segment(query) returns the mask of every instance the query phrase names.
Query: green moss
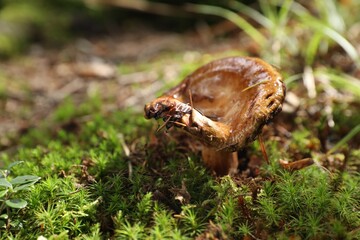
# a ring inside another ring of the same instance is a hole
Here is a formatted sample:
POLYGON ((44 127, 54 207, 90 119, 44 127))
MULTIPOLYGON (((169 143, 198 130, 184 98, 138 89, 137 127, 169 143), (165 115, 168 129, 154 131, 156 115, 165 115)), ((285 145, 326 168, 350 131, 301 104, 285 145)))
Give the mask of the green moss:
MULTIPOLYGON (((24 148, 17 153, 15 159, 23 160, 24 164, 14 169, 14 174, 34 174, 42 177, 42 181, 24 195, 29 203, 28 207, 18 213, 18 218, 22 223, 23 228, 11 228, 4 235, 15 234, 19 240, 29 231, 34 236, 81 238, 112 236, 119 238, 172 239, 190 239, 207 231, 211 234, 215 234, 211 229, 215 228, 218 234, 232 238, 238 238, 244 236, 259 236, 259 226, 269 237, 294 236, 311 239, 317 236, 324 238, 351 238, 354 230, 360 224, 359 205, 359 175, 341 174, 341 181, 335 181, 333 176, 316 167, 311 167, 298 172, 290 173, 280 169, 276 160, 281 157, 279 144, 266 142, 272 164, 263 169, 264 177, 263 181, 258 183, 254 193, 254 185, 227 176, 220 179, 212 177, 196 155, 184 155, 173 142, 160 142, 156 148, 146 146, 148 134, 151 128, 140 115, 135 114, 130 111, 116 112, 105 117, 95 113, 87 122, 82 125, 76 134, 60 129, 52 140, 35 148, 31 147, 24 148), (123 147, 124 143, 129 145, 138 138, 137 150, 126 157, 123 147)), ((305 133, 300 132, 293 136, 300 146, 305 133)), ((3 155, 3 161, 10 162, 13 157, 3 155)), ((259 151, 256 143, 252 151, 259 151)))
MULTIPOLYGON (((350 229, 360 221, 358 212, 352 213, 348 212, 339 216, 339 210, 350 211, 355 206, 358 201, 357 193, 354 189, 356 182, 351 182, 343 183, 340 191, 334 191, 331 184, 332 180, 328 173, 320 171, 318 168, 313 167, 301 172, 292 173, 284 172, 276 177, 278 178, 274 186, 269 186, 270 182, 264 185, 266 190, 259 200, 261 207, 259 210, 260 215, 267 219, 268 224, 272 225, 273 229, 284 230, 290 234, 294 234, 307 239, 311 239, 316 237, 325 238, 334 238, 340 234, 344 234, 344 229, 350 229), (339 199, 340 196, 348 199, 339 199), (341 207, 340 201, 344 205, 341 207), (336 228, 331 227, 335 224, 336 228)), ((349 230, 345 235, 350 236, 349 230)), ((345 175, 344 178, 349 178, 349 175, 345 175)), ((356 180, 359 177, 353 176, 356 180)))
POLYGON ((76 181, 73 177, 66 177, 61 179, 55 176, 45 179, 32 190, 28 195, 29 204, 28 209, 23 216, 26 220, 23 227, 16 235, 18 239, 24 238, 28 238, 30 232, 32 237, 43 235, 48 237, 62 234, 69 237, 78 237, 84 233, 90 234, 94 228, 95 220, 94 215, 96 212, 96 206, 99 201, 92 201, 89 196, 88 192, 85 188, 77 186, 76 181))

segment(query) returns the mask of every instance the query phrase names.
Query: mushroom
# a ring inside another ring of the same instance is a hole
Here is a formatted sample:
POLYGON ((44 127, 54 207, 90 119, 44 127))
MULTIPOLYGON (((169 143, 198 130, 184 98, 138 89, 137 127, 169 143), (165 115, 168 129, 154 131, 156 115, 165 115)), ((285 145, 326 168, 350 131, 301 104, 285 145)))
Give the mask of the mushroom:
POLYGON ((165 128, 177 127, 182 129, 203 143, 202 157, 206 165, 220 175, 236 172, 238 164, 237 152, 256 139, 264 125, 270 121, 281 110, 285 95, 285 88, 280 75, 272 66, 260 59, 248 57, 229 57, 211 62, 201 67, 185 78, 181 83, 150 103, 145 105, 145 118, 163 119, 165 128))

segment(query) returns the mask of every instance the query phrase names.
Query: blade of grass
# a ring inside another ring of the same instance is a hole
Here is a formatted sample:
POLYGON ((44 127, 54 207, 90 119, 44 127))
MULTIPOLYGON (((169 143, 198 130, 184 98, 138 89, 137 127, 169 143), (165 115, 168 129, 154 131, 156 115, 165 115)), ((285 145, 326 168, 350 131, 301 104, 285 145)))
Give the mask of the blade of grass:
POLYGON ((334 146, 325 154, 329 155, 333 153, 337 150, 342 146, 344 145, 351 139, 359 133, 360 133, 360 124, 354 128, 334 146))
POLYGON ((283 27, 285 26, 288 20, 288 16, 291 8, 292 3, 293 5, 293 0, 285 0, 281 5, 281 7, 278 16, 278 25, 282 26, 283 27))
POLYGON ((303 23, 306 26, 316 31, 325 35, 334 41, 341 46, 354 61, 358 64, 360 64, 360 59, 356 49, 355 48, 351 43, 338 32, 334 29, 328 26, 328 24, 323 21, 311 15, 311 14, 308 10, 298 3, 294 2, 292 6, 291 11, 297 16, 299 21, 303 23))
POLYGON ((318 22, 316 22, 315 18, 312 17, 307 20, 308 19, 304 19, 306 24, 308 25, 312 25, 313 28, 318 31, 323 33, 336 42, 343 48, 352 59, 353 60, 359 64, 359 56, 354 46, 346 39, 340 34, 336 31, 327 26, 322 23, 318 22))
POLYGON ((321 42, 322 38, 322 34, 321 34, 317 32, 312 37, 308 45, 305 50, 305 61, 307 66, 311 66, 313 63, 317 53, 317 51, 321 42))
POLYGON ((288 77, 284 80, 285 84, 287 85, 291 84, 291 83, 296 81, 302 79, 303 74, 301 73, 297 74, 295 74, 288 77))
POLYGON ((328 78, 334 87, 341 90, 345 90, 360 98, 360 84, 359 80, 349 75, 345 74, 340 74, 327 70, 318 70, 313 74, 317 77, 323 77, 328 78))
POLYGON ((275 7, 272 7, 272 5, 268 3, 270 2, 266 0, 259 0, 259 4, 260 8, 264 15, 268 17, 269 20, 273 23, 274 23, 276 19, 275 15, 276 11, 275 7))
POLYGON ((269 19, 253 8, 249 7, 246 5, 240 2, 236 1, 231 1, 231 3, 229 3, 229 7, 230 7, 236 11, 238 11, 249 17, 264 27, 269 29, 270 28, 273 26, 273 22, 269 19))
POLYGON ((345 26, 344 17, 340 14, 339 7, 336 0, 329 0, 327 1, 313 1, 315 2, 315 6, 319 9, 320 13, 319 14, 326 18, 327 23, 334 29, 341 32, 345 30, 345 26))
POLYGON ((213 15, 222 17, 232 22, 245 32, 247 34, 256 42, 261 46, 264 46, 266 39, 264 35, 243 18, 234 12, 221 7, 207 5, 195 4, 190 4, 190 3, 185 5, 185 9, 188 11, 197 13, 213 15))

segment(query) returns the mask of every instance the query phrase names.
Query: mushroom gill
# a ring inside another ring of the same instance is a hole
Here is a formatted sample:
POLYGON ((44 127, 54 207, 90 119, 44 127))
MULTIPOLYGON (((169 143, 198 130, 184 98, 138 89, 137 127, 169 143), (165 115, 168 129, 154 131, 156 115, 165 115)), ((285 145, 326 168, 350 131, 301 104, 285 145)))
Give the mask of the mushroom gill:
POLYGON ((243 148, 257 137, 263 126, 271 120, 281 109, 285 94, 285 88, 280 75, 272 66, 260 59, 247 57, 231 57, 213 61, 201 67, 184 79, 180 84, 145 106, 145 118, 163 119, 167 128, 174 126, 183 129, 204 144, 202 155, 206 164, 220 175, 227 174, 236 170, 238 162, 235 152, 243 148))

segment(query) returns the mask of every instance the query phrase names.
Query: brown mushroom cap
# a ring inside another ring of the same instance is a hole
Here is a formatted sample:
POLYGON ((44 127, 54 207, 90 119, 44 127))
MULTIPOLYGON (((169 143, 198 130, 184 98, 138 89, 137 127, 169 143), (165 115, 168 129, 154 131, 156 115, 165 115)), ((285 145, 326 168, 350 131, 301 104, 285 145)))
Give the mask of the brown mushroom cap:
POLYGON ((183 82, 166 93, 165 96, 170 96, 182 102, 188 103, 192 102, 194 108, 210 120, 220 124, 220 129, 224 133, 213 132, 208 136, 206 131, 191 131, 191 128, 187 130, 207 145, 220 149, 230 151, 235 151, 242 148, 255 139, 264 124, 271 120, 275 114, 281 110, 282 104, 285 94, 285 87, 278 72, 270 65, 260 59, 247 57, 232 57, 213 61, 201 67, 185 78, 183 82))
POLYGON ((183 129, 198 139, 204 144, 203 155, 205 162, 218 173, 225 174, 237 167, 237 157, 233 154, 228 154, 223 151, 233 152, 243 148, 257 137, 263 126, 271 120, 281 109, 285 94, 285 87, 278 72, 270 65, 260 59, 247 57, 231 57, 211 62, 198 69, 187 77, 177 86, 145 106, 145 118, 163 118, 168 128, 175 126, 183 129))

